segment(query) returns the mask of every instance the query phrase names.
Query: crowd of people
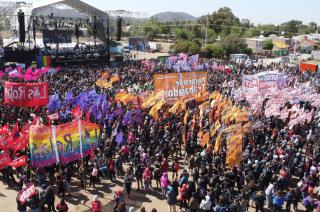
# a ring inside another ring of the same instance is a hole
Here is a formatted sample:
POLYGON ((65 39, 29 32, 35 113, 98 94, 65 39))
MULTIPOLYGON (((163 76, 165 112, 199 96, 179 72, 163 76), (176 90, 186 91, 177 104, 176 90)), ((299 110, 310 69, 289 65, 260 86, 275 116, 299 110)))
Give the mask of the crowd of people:
MULTIPOLYGON (((144 207, 140 209, 126 206, 127 198, 134 200, 133 187, 137 187, 136 191, 156 195, 168 204, 168 211, 173 212, 178 210, 194 212, 201 211, 247 211, 251 206, 257 211, 268 209, 275 211, 295 211, 299 208, 306 211, 320 211, 320 188, 319 183, 320 161, 320 151, 318 143, 318 124, 316 116, 309 122, 289 129, 284 122, 273 116, 266 118, 263 114, 250 116, 250 122, 260 124, 244 135, 242 145, 243 154, 240 165, 231 167, 226 163, 227 151, 226 138, 222 139, 220 150, 216 153, 209 148, 203 148, 197 135, 200 130, 210 128, 209 113, 204 113, 201 122, 197 118, 195 124, 193 117, 199 114, 198 106, 203 102, 189 101, 187 105, 188 116, 185 112, 175 113, 168 113, 170 106, 166 105, 158 111, 160 119, 154 119, 149 113, 149 108, 141 108, 141 120, 128 124, 123 124, 123 115, 111 118, 105 116, 98 121, 91 119, 100 125, 101 131, 98 148, 83 160, 36 169, 31 167, 29 162, 25 167, 14 169, 9 166, 2 168, 3 182, 19 190, 25 188, 31 181, 40 188, 37 194, 23 204, 17 200, 17 210, 23 212, 29 208, 33 211, 40 211, 45 208, 51 211, 68 211, 68 198, 72 193, 71 185, 76 185, 85 189, 89 186, 94 188, 103 180, 112 183, 123 182, 123 189, 114 190, 115 203, 113 207, 114 211, 147 211, 144 207), (116 142, 117 130, 123 132, 125 141, 120 145, 116 142), (183 142, 183 131, 187 136, 183 142), (57 195, 61 200, 57 201, 57 195)), ((75 96, 84 90, 94 89, 100 94, 105 93, 111 106, 111 112, 116 106, 115 96, 119 91, 137 94, 153 91, 152 79, 153 73, 167 73, 166 65, 156 62, 151 70, 144 67, 140 61, 126 61, 112 68, 102 64, 77 66, 66 66, 58 73, 44 76, 42 80, 48 80, 51 95, 58 93, 62 100, 68 91, 72 91, 75 96), (112 88, 104 89, 96 86, 95 82, 103 72, 108 72, 110 76, 117 73, 122 80, 113 84, 112 88)), ((318 73, 301 72, 297 66, 288 67, 277 64, 265 65, 259 63, 251 67, 226 61, 206 61, 202 62, 233 66, 231 73, 214 70, 211 65, 207 66, 209 92, 217 91, 237 105, 243 107, 248 105, 247 101, 234 102, 232 88, 221 86, 226 81, 235 81, 234 87, 241 86, 241 74, 252 74, 264 71, 277 69, 287 74, 295 81, 303 82, 310 81, 314 84, 318 79, 318 73)), ((34 118, 39 116, 41 124, 69 122, 72 118, 72 113, 53 121, 49 119, 47 107, 29 109, 0 105, 1 114, 0 120, 1 126, 9 123, 12 127, 18 119, 20 128, 27 122, 32 123, 34 118)), ((104 211, 98 196, 94 196, 91 204, 92 212, 104 211)), ((27 149, 11 155, 13 159, 29 153, 27 149)), ((132 110, 132 104, 122 105, 125 111, 132 110)), ((3 99, 3 86, 1 86, 1 103, 3 99)), ((211 139, 208 145, 215 143, 215 139, 211 139)), ((152 212, 157 211, 155 205, 152 212)), ((213 111, 218 109, 212 106, 213 111)), ((62 106, 61 111, 66 110, 62 106)), ((83 112, 83 118, 87 117, 83 112)))

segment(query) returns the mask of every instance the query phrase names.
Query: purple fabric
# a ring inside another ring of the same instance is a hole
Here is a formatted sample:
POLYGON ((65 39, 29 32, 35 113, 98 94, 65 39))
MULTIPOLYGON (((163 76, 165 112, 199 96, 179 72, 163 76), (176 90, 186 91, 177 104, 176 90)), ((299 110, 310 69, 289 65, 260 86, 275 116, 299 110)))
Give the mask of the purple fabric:
POLYGON ((131 123, 132 116, 132 112, 131 111, 127 111, 123 119, 122 123, 124 126, 131 123))
POLYGON ((53 94, 55 95, 50 96, 48 107, 49 112, 52 113, 61 108, 62 106, 62 104, 60 98, 58 94, 53 94))
POLYGON ((70 91, 66 93, 65 98, 65 102, 68 104, 72 102, 73 97, 73 93, 70 91))
POLYGON ((123 132, 119 132, 121 133, 118 133, 116 137, 116 141, 119 146, 123 145, 125 141, 124 142, 124 137, 123 132))

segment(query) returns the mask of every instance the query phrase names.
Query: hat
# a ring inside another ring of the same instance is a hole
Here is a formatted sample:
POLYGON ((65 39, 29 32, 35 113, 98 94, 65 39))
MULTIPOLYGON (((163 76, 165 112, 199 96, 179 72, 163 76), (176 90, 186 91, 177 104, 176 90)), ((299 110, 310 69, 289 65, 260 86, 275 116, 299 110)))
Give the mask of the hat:
POLYGON ((98 200, 98 196, 96 195, 93 196, 93 201, 97 201, 98 200))

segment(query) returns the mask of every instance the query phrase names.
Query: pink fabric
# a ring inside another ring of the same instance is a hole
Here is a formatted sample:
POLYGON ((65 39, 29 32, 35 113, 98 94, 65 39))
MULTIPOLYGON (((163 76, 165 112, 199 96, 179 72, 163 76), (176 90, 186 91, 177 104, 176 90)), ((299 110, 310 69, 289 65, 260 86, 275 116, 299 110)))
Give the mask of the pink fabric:
POLYGON ((167 173, 163 173, 163 175, 160 180, 161 186, 161 187, 165 188, 168 187, 168 182, 167 173))

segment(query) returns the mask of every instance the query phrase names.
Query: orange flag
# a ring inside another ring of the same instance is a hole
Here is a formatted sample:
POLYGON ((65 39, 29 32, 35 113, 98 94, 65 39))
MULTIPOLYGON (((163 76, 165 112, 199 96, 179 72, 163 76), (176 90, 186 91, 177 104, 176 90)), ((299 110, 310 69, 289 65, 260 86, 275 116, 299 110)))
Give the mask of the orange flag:
POLYGON ((212 124, 214 120, 214 110, 212 110, 211 112, 210 110, 209 117, 209 123, 212 124))
POLYGON ((217 153, 220 151, 221 143, 222 132, 220 133, 219 134, 216 139, 214 148, 214 152, 217 153))
POLYGON ((203 149, 208 143, 210 138, 210 136, 209 132, 208 132, 204 134, 201 140, 201 144, 200 144, 203 149))
POLYGON ((101 72, 101 77, 107 79, 109 78, 109 74, 106 70, 105 72, 101 72))
POLYGON ((186 144, 186 134, 185 130, 183 130, 182 135, 182 140, 183 144, 186 144))
POLYGON ((157 103, 150 109, 149 114, 156 120, 158 120, 159 119, 158 112, 162 107, 165 103, 165 100, 163 99, 157 103))
POLYGON ((117 82, 121 81, 120 80, 120 78, 118 74, 116 74, 112 76, 110 80, 112 83, 117 82))
POLYGON ((183 121, 185 125, 187 125, 188 117, 189 114, 187 113, 190 111, 186 110, 183 121))
POLYGON ((235 167, 233 166, 239 165, 242 159, 242 142, 243 134, 241 133, 237 133, 229 138, 227 141, 227 151, 228 149, 226 161, 228 166, 231 167, 235 167))
POLYGON ((226 160, 227 165, 232 168, 233 167, 239 165, 242 159, 242 144, 239 142, 237 142, 233 148, 228 150, 228 152, 226 160))

